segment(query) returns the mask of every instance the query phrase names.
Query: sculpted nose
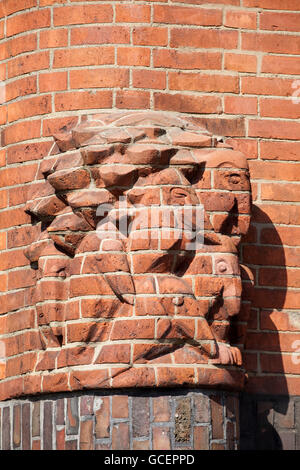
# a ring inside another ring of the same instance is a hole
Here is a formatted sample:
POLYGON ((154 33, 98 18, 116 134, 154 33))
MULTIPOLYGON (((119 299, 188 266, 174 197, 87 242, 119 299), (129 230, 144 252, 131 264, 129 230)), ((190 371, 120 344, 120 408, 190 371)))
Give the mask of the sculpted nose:
POLYGON ((229 316, 233 316, 237 315, 240 311, 241 307, 241 298, 239 297, 234 297, 230 298, 224 299, 224 304, 226 309, 229 316))

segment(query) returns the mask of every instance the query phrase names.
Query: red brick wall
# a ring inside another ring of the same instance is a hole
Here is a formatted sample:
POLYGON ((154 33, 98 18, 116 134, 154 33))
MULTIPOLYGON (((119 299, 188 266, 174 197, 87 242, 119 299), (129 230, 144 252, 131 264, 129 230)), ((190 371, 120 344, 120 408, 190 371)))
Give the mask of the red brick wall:
POLYGON ((31 295, 35 280, 22 250, 34 240, 36 231, 24 209, 31 181, 35 178, 39 163, 49 150, 53 133, 74 125, 80 115, 108 108, 165 110, 183 112, 194 116, 214 134, 224 136, 228 142, 245 153, 249 159, 254 199, 254 213, 252 226, 242 248, 242 260, 254 271, 255 285, 245 358, 249 374, 247 390, 254 393, 300 394, 300 380, 296 341, 299 336, 300 322, 297 312, 300 302, 299 202, 300 198, 299 174, 300 98, 300 90, 300 5, 298 0, 241 0, 143 1, 9 0, 0 2, 0 66, 1 94, 0 123, 1 127, 0 177, 0 326, 9 359, 9 380, 1 383, 6 390, 18 387, 18 376, 31 370, 35 359, 34 333, 35 329, 31 295))

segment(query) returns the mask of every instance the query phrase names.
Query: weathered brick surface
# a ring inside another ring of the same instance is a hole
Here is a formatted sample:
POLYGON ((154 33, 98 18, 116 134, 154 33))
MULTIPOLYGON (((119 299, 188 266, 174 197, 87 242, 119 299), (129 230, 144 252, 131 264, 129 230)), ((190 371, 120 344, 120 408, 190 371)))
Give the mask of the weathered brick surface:
MULTIPOLYGON (((70 398, 69 394, 52 394, 39 399, 18 399, 0 403, 0 414, 3 418, 1 450, 12 448, 16 450, 143 450, 191 450, 238 449, 239 445, 238 417, 239 399, 238 394, 197 390, 171 390, 162 392, 132 392, 129 396, 126 392, 117 394, 109 392, 82 392, 75 394, 70 398), (78 427, 73 426, 71 435, 67 416, 70 400, 72 400, 74 418, 74 402, 78 403, 78 427), (217 423, 214 423, 214 408, 216 401, 220 404, 220 412, 224 418, 221 423, 216 415, 217 423), (218 435, 212 435, 216 425, 218 429, 218 435), (22 413, 22 426, 20 426, 21 409, 27 411, 22 413), (201 402, 202 415, 199 414, 201 402), (40 411, 43 415, 40 421, 40 411), (11 415, 14 421, 9 421, 11 415)), ((284 428, 283 431, 294 432, 294 428, 284 428)), ((290 438, 285 434, 285 440, 290 438)))

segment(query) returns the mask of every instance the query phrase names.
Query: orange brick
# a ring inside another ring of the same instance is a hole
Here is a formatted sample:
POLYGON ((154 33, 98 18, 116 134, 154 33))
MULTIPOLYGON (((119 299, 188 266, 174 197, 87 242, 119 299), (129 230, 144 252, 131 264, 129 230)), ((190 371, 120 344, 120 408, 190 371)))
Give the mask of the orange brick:
POLYGON ((153 59, 154 67, 163 67, 179 69, 202 69, 214 70, 212 69, 220 70, 222 65, 222 58, 220 52, 206 52, 173 50, 169 49, 157 49, 153 51, 153 59))
POLYGON ((128 5, 116 4, 116 22, 119 23, 149 23, 150 21, 150 5, 138 5, 136 4, 132 5, 128 5))
POLYGON ((6 207, 7 207, 8 203, 8 191, 6 190, 1 190, 0 193, 0 208, 2 209, 6 207))
POLYGON ((51 19, 50 18, 51 12, 50 14, 50 9, 43 9, 35 11, 29 12, 9 18, 7 20, 7 36, 10 36, 18 34, 22 32, 49 27, 51 19))
POLYGON ((154 109, 159 110, 172 111, 198 113, 221 113, 221 102, 219 97, 213 96, 206 97, 198 96, 194 96, 183 94, 154 93, 154 109))
POLYGON ((3 133, 2 137, 2 141, 3 145, 10 145, 8 144, 19 142, 24 140, 25 135, 28 140, 40 137, 40 132, 41 134, 40 128, 41 124, 40 120, 32 120, 29 122, 22 122, 13 124, 6 128, 3 133))
POLYGON ((114 64, 114 47, 84 47, 80 48, 64 49, 55 51, 53 64, 54 68, 65 67, 86 66, 93 65, 114 64))
POLYGON ((262 66, 261 71, 264 73, 285 74, 298 75, 300 68, 300 58, 298 57, 277 56, 273 55, 264 55, 262 59, 262 66))
POLYGON ((14 99, 18 97, 24 96, 28 94, 33 94, 37 92, 37 77, 35 76, 29 76, 27 77, 15 80, 11 82, 6 85, 6 100, 7 102, 14 99))
POLYGON ((53 135, 61 133, 61 132, 70 130, 71 128, 75 126, 79 119, 75 116, 71 116, 73 117, 55 118, 45 119, 43 122, 43 136, 53 136, 53 135))
POLYGON ((232 49, 237 48, 238 36, 238 32, 236 31, 213 30, 211 29, 203 30, 186 28, 182 27, 183 28, 175 28, 171 30, 171 38, 170 43, 171 47, 189 47, 214 48, 218 48, 223 49, 225 43, 227 48, 232 49))
POLYGON ((288 139, 297 140, 299 135, 300 129, 300 122, 288 121, 280 120, 282 121, 274 120, 268 120, 258 119, 249 121, 249 136, 252 137, 275 138, 276 139, 288 139))
POLYGON ((167 28, 159 27, 135 27, 132 32, 133 44, 136 45, 147 45, 166 46, 168 42, 168 32, 167 28))
POLYGON ((258 208, 258 211, 254 209, 253 216, 253 220, 259 222, 266 223, 270 223, 270 219, 274 223, 283 224, 300 225, 300 214, 298 210, 296 205, 290 204, 285 204, 281 206, 278 204, 270 204, 264 203, 259 205, 261 212, 258 208))
POLYGON ((8 231, 7 236, 7 247, 10 248, 15 248, 23 246, 28 245, 33 242, 33 240, 37 238, 38 235, 39 237, 40 231, 38 228, 32 227, 22 227, 18 228, 14 227, 12 230, 8 231))
POLYGON ((0 109, 0 123, 1 125, 5 125, 7 122, 7 108, 9 108, 5 105, 2 105, 0 109))
POLYGON ((296 0, 285 0, 283 3, 282 0, 244 0, 243 2, 243 6, 248 7, 255 7, 276 10, 291 10, 300 11, 300 7, 298 1, 296 0))
POLYGON ((257 69, 257 60, 256 56, 248 54, 241 54, 231 53, 227 52, 229 53, 225 53, 225 59, 224 68, 227 70, 232 70, 240 72, 253 72, 255 73, 257 69))
POLYGON ((298 33, 299 31, 300 14, 294 13, 296 12, 290 13, 285 13, 281 12, 279 13, 269 12, 261 12, 260 17, 260 29, 265 30, 271 30, 275 31, 279 30, 284 31, 293 31, 298 33))
POLYGON ((132 70, 132 81, 133 87, 140 88, 166 89, 166 73, 162 71, 148 70, 132 70))
POLYGON ((7 291, 8 281, 7 281, 8 279, 7 274, 1 274, 0 277, 0 290, 1 292, 5 292, 7 291))
POLYGON ((0 167, 5 166, 6 160, 6 152, 5 150, 1 150, 0 153, 0 167))
POLYGON ((299 161, 300 149, 300 142, 276 141, 260 141, 260 156, 262 159, 283 160, 290 160, 299 161))
POLYGON ((291 97, 292 91, 293 90, 292 86, 293 80, 291 79, 283 79, 276 77, 242 77, 241 82, 241 92, 244 94, 272 95, 279 96, 286 96, 291 97))
MULTIPOLYGON (((244 118, 236 117, 238 118, 225 118, 221 117, 213 118, 200 117, 196 118, 196 122, 201 125, 205 127, 210 132, 216 135, 236 137, 241 136, 245 136, 245 125, 244 118)), ((221 112, 221 108, 219 108, 219 112, 221 112)), ((205 99, 208 100, 207 96, 205 99)))
POLYGON ((0 38, 3 39, 4 37, 4 27, 5 23, 3 19, 1 22, 0 20, 0 38))
POLYGON ((286 100, 282 99, 275 99, 267 98, 265 99, 260 99, 260 115, 266 117, 276 117, 296 119, 300 119, 300 106, 295 104, 290 98, 286 100))
POLYGON ((14 226, 25 224, 30 222, 30 217, 25 213, 23 209, 9 209, 11 210, 1 212, 1 215, 0 228, 7 228, 12 226, 12 222, 14 226))
POLYGON ((102 68, 104 69, 82 70, 75 70, 70 72, 70 88, 90 88, 119 87, 117 88, 127 87, 129 84, 129 74, 128 70, 124 69, 110 68, 102 68))
POLYGON ((237 139, 227 139, 226 142, 227 143, 232 146, 234 150, 236 150, 240 151, 245 154, 248 159, 250 159, 257 158, 258 154, 258 144, 256 140, 257 139, 241 139, 235 138, 237 139))
POLYGON ((116 94, 116 108, 133 109, 145 109, 149 108, 150 104, 150 94, 148 91, 130 90, 118 90, 116 94))
POLYGON ((52 29, 54 30, 41 31, 40 34, 40 48, 42 49, 60 47, 67 46, 68 42, 68 30, 66 29, 52 29))
POLYGON ((58 26, 76 24, 85 24, 111 22, 113 18, 113 13, 112 6, 107 4, 102 4, 100 9, 98 5, 78 5, 66 6, 54 8, 53 12, 53 16, 54 26, 58 26))
POLYGON ((243 29, 256 29, 257 21, 257 14, 256 12, 246 11, 246 9, 243 11, 236 10, 230 11, 230 10, 226 12, 226 16, 225 20, 224 25, 229 27, 243 29))
POLYGON ((66 373, 58 373, 54 374, 51 374, 43 376, 43 391, 46 393, 52 393, 69 390, 68 379, 68 374, 66 373))
POLYGON ((172 5, 154 5, 154 22, 159 23, 178 24, 183 25, 187 24, 188 25, 216 26, 220 26, 222 23, 222 11, 215 9, 209 9, 199 8, 195 6, 191 7, 180 7, 172 5))
POLYGON ((8 122, 10 122, 29 117, 43 114, 47 114, 51 112, 52 108, 51 99, 51 95, 44 95, 19 101, 15 103, 8 105, 8 122))
POLYGON ((233 76, 221 75, 215 75, 203 74, 187 72, 169 72, 169 87, 171 90, 194 91, 200 91, 209 92, 213 91, 222 92, 226 92, 239 93, 239 84, 238 77, 233 76))
POLYGON ((130 31, 128 27, 122 26, 94 26, 89 27, 81 28, 76 28, 71 31, 71 45, 77 45, 100 44, 129 44, 130 40, 130 31))
POLYGON ((290 35, 278 34, 254 33, 242 32, 242 49, 246 50, 276 53, 289 54, 299 54, 300 42, 300 37, 295 35, 290 35))
POLYGON ((21 5, 20 3, 15 1, 16 0, 7 0, 5 3, 5 13, 7 16, 17 12, 20 11, 33 7, 37 6, 37 0, 24 0, 21 5))
POLYGON ((9 273, 8 278, 8 290, 23 288, 35 285, 36 281, 36 277, 34 271, 30 269, 23 269, 25 270, 15 271, 13 273, 9 273))
POLYGON ((2 233, 4 232, 0 233, 0 250, 5 250, 6 248, 6 233, 2 233))
POLYGON ((295 163, 268 162, 256 161, 249 162, 251 174, 252 179, 265 179, 278 181, 282 180, 291 181, 299 181, 299 177, 296 170, 297 166, 295 163))
MULTIPOLYGON (((212 0, 209 2, 210 4, 223 5, 229 5, 240 6, 240 0, 212 0)), ((208 3, 206 0, 194 0, 195 3, 200 4, 204 3, 208 3)), ((191 3, 187 1, 189 0, 179 0, 179 2, 184 3, 186 2, 191 3)))
POLYGON ((65 3, 65 0, 40 0, 40 6, 47 6, 55 4, 65 3))
POLYGON ((111 108, 112 104, 112 91, 106 91, 88 92, 83 91, 75 92, 61 93, 56 95, 55 100, 55 110, 58 111, 73 110, 88 109, 111 108))
POLYGON ((40 92, 44 93, 45 92, 66 90, 67 88, 67 72, 52 72, 48 73, 43 73, 39 75, 39 82, 40 92))
POLYGON ((8 78, 10 78, 27 73, 39 70, 46 69, 49 67, 49 52, 44 50, 43 52, 39 52, 31 54, 26 55, 21 57, 10 60, 7 65, 7 70, 8 78))
POLYGON ((138 319, 140 320, 129 320, 115 321, 112 331, 110 339, 112 340, 125 339, 131 339, 135 338, 142 339, 150 339, 154 338, 154 333, 155 319, 149 319, 145 320, 138 319))
POLYGON ((28 34, 25 36, 16 37, 11 39, 5 43, 5 49, 3 46, 1 53, 1 59, 17 56, 19 54, 36 50, 37 44, 37 34, 35 33, 33 34, 28 34), (3 52, 6 54, 3 56, 3 52))
POLYGON ((5 80, 7 78, 6 69, 6 64, 0 64, 0 80, 5 80))
POLYGON ((120 65, 150 66, 150 49, 143 48, 139 47, 119 47, 117 51, 117 63, 120 65))
POLYGON ((267 184, 261 184, 261 196, 262 200, 276 201, 289 202, 298 202, 300 197, 300 189, 299 185, 292 184, 277 183, 267 184))

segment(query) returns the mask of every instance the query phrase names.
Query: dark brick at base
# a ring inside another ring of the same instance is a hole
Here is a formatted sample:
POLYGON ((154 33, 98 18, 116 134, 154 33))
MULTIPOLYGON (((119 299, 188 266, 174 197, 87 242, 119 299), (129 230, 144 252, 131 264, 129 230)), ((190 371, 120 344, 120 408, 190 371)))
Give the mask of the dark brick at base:
POLYGON ((300 450, 300 397, 275 396, 257 395, 247 395, 245 394, 241 396, 240 405, 240 425, 241 429, 240 444, 241 450, 300 450))
POLYGON ((170 390, 153 393, 141 390, 137 392, 90 392, 74 394, 59 394, 2 402, 0 406, 1 418, 1 449, 38 450, 79 450, 144 450, 181 450, 211 450, 238 449, 239 398, 237 394, 225 392, 215 392, 188 390, 170 390))

